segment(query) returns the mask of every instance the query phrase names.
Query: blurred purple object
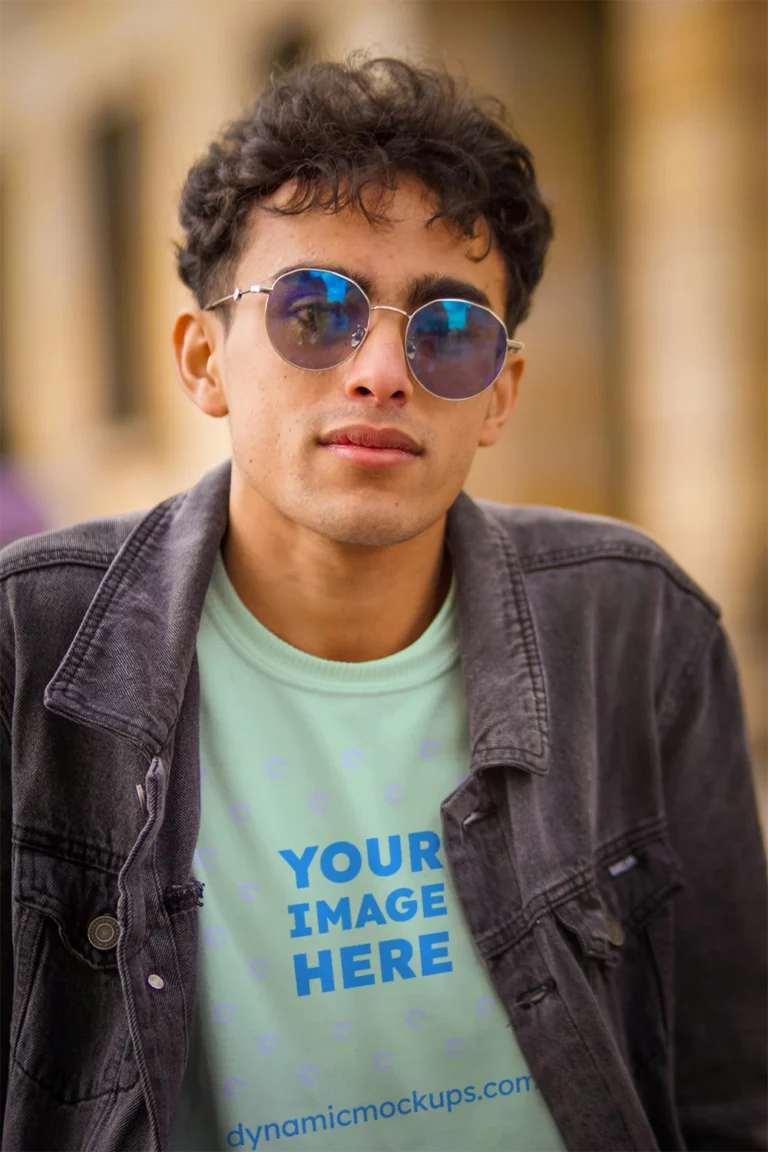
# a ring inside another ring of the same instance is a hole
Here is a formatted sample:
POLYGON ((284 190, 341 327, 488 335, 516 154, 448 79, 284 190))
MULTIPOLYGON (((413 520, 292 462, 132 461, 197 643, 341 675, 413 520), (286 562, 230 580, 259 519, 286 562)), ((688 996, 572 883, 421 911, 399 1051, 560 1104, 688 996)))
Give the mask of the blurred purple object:
POLYGON ((21 537, 44 531, 48 525, 43 511, 12 463, 4 462, 0 464, 0 548, 21 537))

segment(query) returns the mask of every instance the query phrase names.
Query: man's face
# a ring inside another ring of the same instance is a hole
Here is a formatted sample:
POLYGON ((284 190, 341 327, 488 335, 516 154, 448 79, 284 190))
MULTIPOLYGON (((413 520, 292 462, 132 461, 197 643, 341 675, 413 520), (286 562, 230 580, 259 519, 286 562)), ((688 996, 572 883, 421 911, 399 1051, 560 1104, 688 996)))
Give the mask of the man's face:
MULTIPOLYGON (((405 318, 391 311, 373 311, 368 336, 350 360, 331 369, 311 373, 287 364, 271 346, 265 326, 266 295, 249 295, 233 304, 228 332, 216 312, 199 314, 212 351, 206 360, 207 387, 194 397, 205 411, 229 416, 233 456, 233 495, 242 511, 263 514, 263 501, 281 518, 335 541, 351 545, 386 546, 413 538, 440 520, 461 489, 478 445, 494 443, 512 407, 522 364, 509 356, 499 380, 484 394, 458 402, 445 400, 426 392, 409 374, 404 349, 405 318), (420 452, 378 462, 324 443, 329 434, 351 424, 403 432, 418 445, 420 452)), ((359 212, 345 210, 335 214, 314 210, 295 216, 273 215, 258 209, 254 212, 250 242, 239 264, 233 288, 269 283, 281 269, 297 266, 337 269, 372 286, 371 303, 392 305, 409 312, 430 298, 465 296, 464 284, 484 294, 492 310, 503 316, 505 304, 505 267, 495 248, 479 263, 471 258, 483 252, 486 240, 469 241, 441 222, 426 227, 434 207, 419 183, 402 182, 388 209, 388 224, 371 226, 359 212)))

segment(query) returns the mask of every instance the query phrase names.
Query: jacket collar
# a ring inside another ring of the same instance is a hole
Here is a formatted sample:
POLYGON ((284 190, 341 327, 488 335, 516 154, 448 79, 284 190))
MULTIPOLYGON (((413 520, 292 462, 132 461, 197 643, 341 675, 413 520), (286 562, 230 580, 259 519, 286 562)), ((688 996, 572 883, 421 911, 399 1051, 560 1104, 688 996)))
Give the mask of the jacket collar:
MULTIPOLYGON (((50 710, 74 720, 99 727, 126 738, 153 756, 167 747, 177 722, 195 654, 196 636, 213 567, 227 524, 231 465, 227 462, 205 475, 196 486, 156 507, 141 519, 118 551, 95 595, 68 651, 45 691, 45 704, 50 710)), ((522 572, 513 545, 491 514, 462 493, 448 512, 447 539, 457 580, 462 671, 468 701, 473 769, 508 763, 538 774, 548 772, 548 726, 545 682, 522 572)))

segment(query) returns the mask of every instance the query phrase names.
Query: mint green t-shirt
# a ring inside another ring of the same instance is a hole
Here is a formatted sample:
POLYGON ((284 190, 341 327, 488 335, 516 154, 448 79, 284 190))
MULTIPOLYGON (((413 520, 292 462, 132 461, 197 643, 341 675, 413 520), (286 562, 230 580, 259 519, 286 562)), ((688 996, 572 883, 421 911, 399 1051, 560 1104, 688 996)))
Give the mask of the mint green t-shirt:
POLYGON ((440 805, 469 772, 468 719, 460 672, 455 586, 429 628, 412 646, 388 658, 364 663, 329 662, 296 650, 267 631, 240 603, 219 556, 204 607, 197 643, 201 685, 201 821, 194 873, 205 882, 198 955, 198 991, 190 1051, 172 1145, 183 1152, 273 1147, 358 1152, 383 1149, 530 1152, 564 1147, 463 921, 441 845, 440 805))

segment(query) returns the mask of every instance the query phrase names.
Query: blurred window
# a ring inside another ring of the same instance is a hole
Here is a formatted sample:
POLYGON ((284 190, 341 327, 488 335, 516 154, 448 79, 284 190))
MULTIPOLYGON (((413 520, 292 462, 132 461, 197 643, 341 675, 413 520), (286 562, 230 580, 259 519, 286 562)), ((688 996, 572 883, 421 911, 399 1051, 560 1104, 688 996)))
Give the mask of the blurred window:
POLYGON ((95 209, 96 238, 100 259, 102 314, 106 330, 108 372, 105 391, 105 418, 115 422, 129 421, 143 414, 145 403, 141 369, 142 343, 141 305, 142 267, 142 127, 138 120, 108 116, 96 125, 92 139, 92 163, 95 209))

